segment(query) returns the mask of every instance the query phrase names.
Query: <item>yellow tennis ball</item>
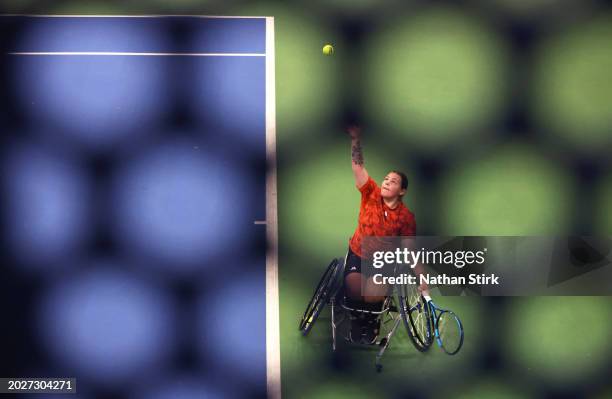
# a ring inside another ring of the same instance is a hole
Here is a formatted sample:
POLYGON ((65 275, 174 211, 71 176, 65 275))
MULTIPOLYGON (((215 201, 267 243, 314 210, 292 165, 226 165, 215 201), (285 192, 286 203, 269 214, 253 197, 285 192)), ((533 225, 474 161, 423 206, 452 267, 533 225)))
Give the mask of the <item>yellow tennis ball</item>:
POLYGON ((324 45, 322 50, 323 54, 328 56, 333 54, 334 53, 334 49, 332 45, 331 44, 328 44, 324 45))

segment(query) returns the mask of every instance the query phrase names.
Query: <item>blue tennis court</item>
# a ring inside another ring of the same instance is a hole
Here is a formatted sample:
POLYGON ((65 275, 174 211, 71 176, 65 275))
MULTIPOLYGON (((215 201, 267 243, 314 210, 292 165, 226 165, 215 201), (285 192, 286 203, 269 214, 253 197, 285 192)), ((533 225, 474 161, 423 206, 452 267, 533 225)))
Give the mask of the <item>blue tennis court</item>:
POLYGON ((14 326, 4 338, 15 343, 8 357, 11 373, 21 376, 60 376, 77 378, 79 397, 95 397, 102 392, 116 397, 169 398, 264 396, 279 393, 278 317, 274 83, 273 18, 158 16, 0 16, 3 91, 0 118, 2 134, 2 223, 8 280, 17 281, 5 291, 13 303, 24 303, 25 309, 9 311, 7 320, 14 326))

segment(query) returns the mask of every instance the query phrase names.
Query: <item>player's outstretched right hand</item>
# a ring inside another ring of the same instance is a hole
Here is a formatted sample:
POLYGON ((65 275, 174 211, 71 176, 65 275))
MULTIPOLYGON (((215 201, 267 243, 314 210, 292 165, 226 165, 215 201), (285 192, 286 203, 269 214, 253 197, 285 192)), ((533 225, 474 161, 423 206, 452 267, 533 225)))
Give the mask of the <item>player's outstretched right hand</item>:
POLYGON ((351 138, 352 139, 359 139, 361 135, 361 129, 359 126, 355 125, 351 125, 346 128, 346 131, 351 138))

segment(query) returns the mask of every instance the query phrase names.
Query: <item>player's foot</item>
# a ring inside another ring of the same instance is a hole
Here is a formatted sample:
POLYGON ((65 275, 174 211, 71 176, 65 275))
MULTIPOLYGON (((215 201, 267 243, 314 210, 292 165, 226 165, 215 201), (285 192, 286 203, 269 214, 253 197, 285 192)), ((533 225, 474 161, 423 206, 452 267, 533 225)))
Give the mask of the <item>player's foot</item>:
MULTIPOLYGON (((352 343, 356 343, 370 345, 375 344, 380 332, 381 320, 381 316, 357 311, 352 311, 350 314, 351 327, 349 333, 349 339, 352 343)), ((379 312, 382 310, 383 302, 377 303, 359 303, 359 306, 349 300, 346 305, 353 307, 366 308, 367 310, 379 312)))
POLYGON ((349 334, 349 338, 352 343, 361 343, 362 333, 364 328, 364 324, 365 320, 361 317, 357 316, 358 317, 351 317, 351 328, 349 334))
POLYGON ((349 334, 349 338, 352 343, 364 344, 369 345, 375 344, 380 332, 380 318, 370 319, 359 317, 351 320, 351 328, 349 334))
POLYGON ((364 331, 362 334, 362 340, 367 344, 375 344, 379 334, 380 330, 380 317, 375 319, 367 320, 365 324, 364 331))

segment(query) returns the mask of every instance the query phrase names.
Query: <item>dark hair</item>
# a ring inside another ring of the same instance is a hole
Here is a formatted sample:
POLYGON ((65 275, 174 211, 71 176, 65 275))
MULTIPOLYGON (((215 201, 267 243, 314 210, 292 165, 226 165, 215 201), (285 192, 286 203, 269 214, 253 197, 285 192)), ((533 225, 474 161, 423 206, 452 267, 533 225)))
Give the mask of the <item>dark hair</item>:
POLYGON ((406 175, 402 172, 397 170, 392 170, 388 173, 394 173, 400 176, 401 178, 401 189, 405 190, 408 186, 408 179, 406 175))

